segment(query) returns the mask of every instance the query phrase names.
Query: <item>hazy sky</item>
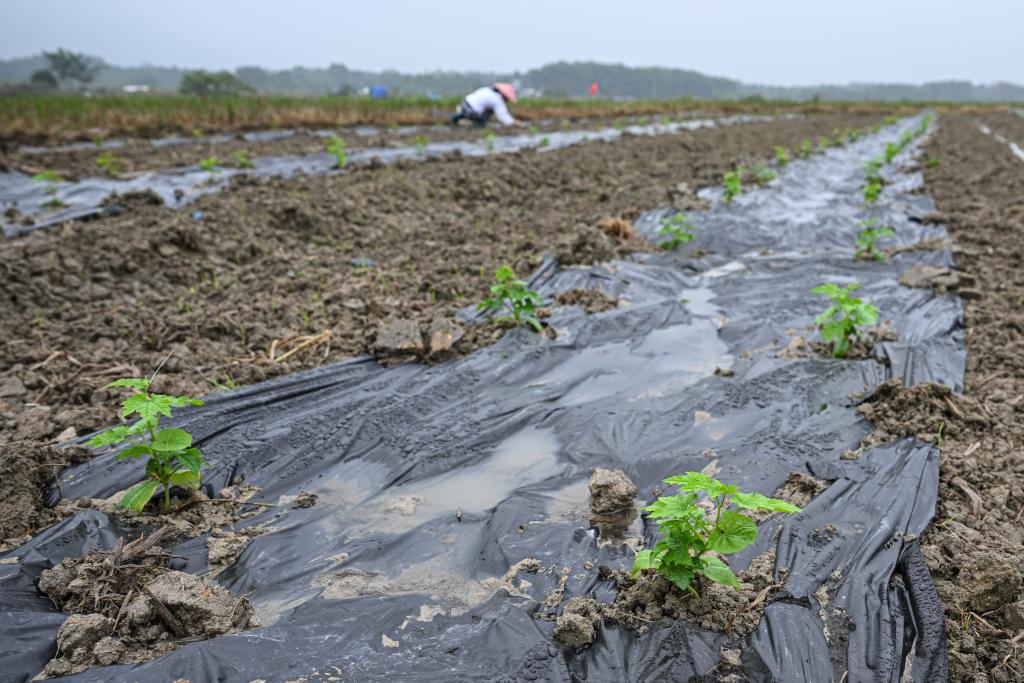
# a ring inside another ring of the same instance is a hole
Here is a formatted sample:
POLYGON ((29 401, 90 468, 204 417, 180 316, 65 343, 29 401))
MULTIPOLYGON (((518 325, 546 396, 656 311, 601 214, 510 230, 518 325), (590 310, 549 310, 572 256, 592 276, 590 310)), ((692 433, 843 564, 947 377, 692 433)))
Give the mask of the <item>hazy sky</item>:
POLYGON ((525 0, 498 2, 449 1, 231 0, 0 0, 0 58, 25 56, 60 46, 93 54, 119 65, 151 64, 200 68, 323 66, 335 61, 354 68, 420 71, 439 69, 519 71, 557 60, 591 60, 641 66, 682 67, 758 83, 791 85, 857 81, 915 82, 952 78, 986 82, 1005 80, 1024 84, 1024 0, 679 0, 675 1, 525 0))

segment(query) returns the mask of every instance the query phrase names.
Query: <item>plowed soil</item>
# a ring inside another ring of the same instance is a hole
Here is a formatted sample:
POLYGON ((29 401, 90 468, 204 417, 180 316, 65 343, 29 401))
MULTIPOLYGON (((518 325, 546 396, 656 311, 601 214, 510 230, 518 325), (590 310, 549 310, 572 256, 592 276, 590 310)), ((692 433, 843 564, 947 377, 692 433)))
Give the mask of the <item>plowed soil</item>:
MULTIPOLYGON (((39 231, 0 244, 0 315, 5 333, 0 341, 0 440, 80 435, 115 422, 117 397, 101 388, 113 378, 152 371, 169 351, 175 352, 162 371, 160 391, 198 395, 376 351, 381 322, 411 320, 424 331, 485 297, 497 266, 507 264, 525 276, 549 251, 565 262, 597 262, 645 245, 640 238, 608 236, 597 225, 606 218, 633 220, 644 211, 721 181, 722 174, 736 165, 768 161, 776 144, 793 149, 804 139, 830 134, 835 128, 866 128, 879 122, 878 115, 827 115, 766 123, 750 123, 655 137, 627 137, 613 144, 588 143, 551 153, 528 152, 473 159, 443 159, 355 169, 343 175, 268 180, 239 179, 229 188, 178 211, 137 197, 125 214, 39 231)), ((501 328, 473 326, 447 355, 463 353, 496 340, 501 328)))
POLYGON ((977 284, 962 292, 968 336, 965 394, 956 398, 940 387, 894 388, 869 415, 889 435, 913 434, 932 439, 943 424, 940 496, 935 521, 921 541, 946 611, 951 681, 1024 681, 1024 602, 1021 588, 1024 572, 1024 302, 1024 161, 1014 156, 1008 146, 979 131, 978 122, 1024 144, 1024 121, 1011 114, 945 115, 939 120, 939 132, 926 148, 926 157, 939 163, 925 164, 926 192, 937 201, 939 212, 933 219, 945 223, 953 240, 957 267, 974 277, 977 284))

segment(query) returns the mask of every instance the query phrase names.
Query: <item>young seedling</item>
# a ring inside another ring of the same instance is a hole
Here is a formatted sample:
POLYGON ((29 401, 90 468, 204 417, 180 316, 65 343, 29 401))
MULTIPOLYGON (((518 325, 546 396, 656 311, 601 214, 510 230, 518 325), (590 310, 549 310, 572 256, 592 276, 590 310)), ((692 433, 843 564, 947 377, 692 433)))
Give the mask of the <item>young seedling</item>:
POLYGON ((254 166, 253 162, 247 152, 243 150, 238 150, 233 155, 238 168, 253 168, 254 166))
POLYGON ((852 292, 861 287, 858 283, 852 283, 843 288, 833 283, 826 283, 812 289, 812 293, 821 294, 827 297, 832 303, 827 310, 815 318, 815 322, 819 327, 825 341, 832 343, 834 358, 846 358, 851 336, 858 337, 860 328, 874 324, 878 320, 879 312, 876 307, 852 296, 852 292))
POLYGON ((780 167, 786 167, 790 161, 790 159, 786 149, 780 146, 774 146, 774 153, 776 161, 780 167))
POLYGON ((477 305, 476 310, 493 313, 508 309, 512 314, 500 316, 494 320, 499 323, 511 322, 518 327, 525 323, 529 324, 536 332, 541 332, 543 328, 536 316, 536 309, 544 305, 543 299, 534 291, 527 289, 525 281, 517 279, 513 270, 505 265, 497 269, 495 273, 496 284, 490 287, 491 296, 477 305))
POLYGON ((742 181, 747 172, 745 167, 739 166, 735 170, 726 172, 723 179, 726 190, 724 196, 726 203, 731 204, 735 197, 739 195, 742 191, 742 181))
POLYGON ((896 156, 898 155, 902 148, 898 143, 888 142, 884 153, 885 163, 891 163, 896 156))
POLYGON ((941 160, 937 158, 931 158, 927 160, 926 165, 929 168, 935 168, 941 165, 941 160))
POLYGON ((110 151, 106 151, 96 158, 97 165, 108 175, 112 177, 117 177, 119 174, 121 160, 110 151))
POLYGON ((327 147, 327 151, 335 157, 335 162, 332 168, 341 169, 347 164, 347 158, 346 147, 342 138, 336 136, 332 138, 327 147))
POLYGON ((772 180, 778 177, 777 173, 761 164, 757 164, 752 170, 752 175, 755 182, 759 187, 763 187, 772 180))
POLYGON ((797 156, 801 158, 809 158, 814 152, 814 146, 813 142, 809 139, 804 139, 797 151, 797 156))
POLYGON ((134 393, 122 403, 122 416, 126 418, 136 414, 139 418, 130 426, 118 426, 94 436, 87 444, 94 447, 101 447, 124 443, 129 445, 117 455, 117 459, 147 457, 146 479, 128 491, 121 503, 122 507, 140 512, 159 489, 163 487, 164 513, 170 510, 170 491, 173 486, 198 490, 201 480, 201 468, 205 461, 200 450, 192 446, 193 436, 185 430, 172 428, 160 428, 161 417, 170 417, 172 409, 189 405, 203 405, 202 401, 186 397, 149 393, 153 378, 123 378, 110 383, 105 388, 123 387, 132 389, 134 393))
POLYGON ((426 137, 422 135, 416 135, 411 140, 414 147, 417 155, 421 156, 425 154, 428 141, 426 137))
POLYGON ((881 239, 891 237, 895 234, 893 229, 888 226, 879 226, 877 219, 870 219, 859 222, 864 228, 859 234, 855 242, 855 259, 873 259, 877 261, 885 261, 885 254, 877 246, 877 242, 881 239))
POLYGON ((876 204, 880 198, 882 193, 883 185, 881 178, 877 176, 872 176, 868 181, 863 190, 863 197, 866 204, 876 204))
POLYGON ((48 207, 57 208, 65 205, 64 202, 57 197, 58 188, 55 183, 61 182, 62 178, 54 170, 47 170, 32 176, 33 181, 52 183, 46 187, 45 193, 51 198, 43 205, 48 207))
POLYGON ((220 171, 219 167, 221 163, 219 159, 215 156, 200 160, 199 165, 201 170, 210 172, 212 174, 217 173, 220 171))
POLYGON ((727 485, 702 473, 688 472, 683 475, 666 478, 664 483, 677 487, 682 495, 660 497, 645 509, 649 518, 656 519, 663 537, 654 548, 637 552, 631 572, 634 577, 645 569, 655 569, 680 589, 699 597, 691 583, 698 576, 738 589, 737 577, 719 555, 733 554, 753 544, 759 534, 756 522, 740 510, 766 510, 791 514, 801 511, 796 505, 756 493, 741 493, 735 485, 727 485), (703 493, 715 508, 710 516, 696 503, 703 493))
POLYGON ((883 124, 887 126, 895 123, 899 120, 897 115, 891 115, 883 119, 883 124))
POLYGON ((684 244, 692 241, 695 237, 692 231, 695 229, 689 216, 682 214, 676 214, 664 220, 657 233, 667 238, 658 245, 663 250, 674 251, 684 244))
POLYGON ((488 152, 493 152, 495 147, 495 143, 497 138, 496 134, 492 131, 488 131, 485 137, 486 144, 488 152))
POLYGON ((548 136, 543 136, 539 142, 537 147, 542 147, 540 148, 547 147, 550 143, 550 141, 548 136))
POLYGON ((828 148, 831 143, 828 137, 821 136, 818 140, 818 146, 819 150, 823 150, 828 148))

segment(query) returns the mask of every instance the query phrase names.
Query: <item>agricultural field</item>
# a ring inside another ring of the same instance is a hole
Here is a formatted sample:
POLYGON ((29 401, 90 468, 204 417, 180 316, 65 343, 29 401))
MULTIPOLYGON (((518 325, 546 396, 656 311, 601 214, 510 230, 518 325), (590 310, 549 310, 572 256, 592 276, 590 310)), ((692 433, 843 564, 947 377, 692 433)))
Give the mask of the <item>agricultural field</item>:
POLYGON ((115 101, 18 96, 0 99, 0 196, 5 234, 0 246, 0 639, 4 681, 63 676, 68 680, 830 680, 1024 681, 1024 461, 1024 116, 1012 107, 932 105, 538 101, 520 109, 526 125, 508 132, 437 125, 456 102, 264 98, 115 101))

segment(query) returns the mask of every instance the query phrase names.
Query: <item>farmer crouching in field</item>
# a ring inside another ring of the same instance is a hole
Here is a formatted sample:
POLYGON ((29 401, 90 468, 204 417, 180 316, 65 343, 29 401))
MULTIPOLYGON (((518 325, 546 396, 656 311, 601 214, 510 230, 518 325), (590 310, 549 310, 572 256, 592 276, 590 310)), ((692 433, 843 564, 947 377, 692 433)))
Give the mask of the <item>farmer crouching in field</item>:
POLYGON ((493 115, 503 124, 507 126, 520 125, 509 112, 506 102, 516 103, 516 94, 514 86, 508 83, 495 83, 492 87, 481 87, 468 95, 459 106, 456 113, 452 118, 452 123, 457 126, 462 119, 470 120, 479 127, 485 126, 493 115))

